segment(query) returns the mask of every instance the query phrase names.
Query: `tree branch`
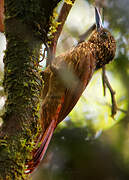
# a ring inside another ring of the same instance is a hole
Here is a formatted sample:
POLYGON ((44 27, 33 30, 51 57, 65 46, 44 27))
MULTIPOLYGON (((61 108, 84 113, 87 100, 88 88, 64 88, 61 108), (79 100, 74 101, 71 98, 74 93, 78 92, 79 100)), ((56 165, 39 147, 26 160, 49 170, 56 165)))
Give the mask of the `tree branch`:
MULTIPOLYGON (((31 158, 30 155, 35 144, 37 137, 41 131, 41 125, 39 120, 40 102, 42 87, 42 78, 40 74, 39 63, 39 58, 41 46, 45 38, 45 34, 43 34, 43 39, 40 38, 40 33, 37 27, 38 26, 46 30, 46 33, 49 28, 49 21, 53 9, 60 0, 50 0, 46 1, 38 0, 37 1, 33 0, 29 1, 5 0, 5 10, 6 8, 5 17, 5 34, 7 41, 7 47, 5 52, 4 61, 4 87, 7 99, 5 105, 5 112, 3 116, 3 123, 1 128, 0 126, 0 180, 14 179, 16 180, 21 179, 25 179, 25 175, 24 172, 26 160, 27 159, 31 158), (49 6, 45 5, 49 3, 49 6)), ((1 6, 1 0, 0 1, 1 6)))
POLYGON ((106 86, 105 82, 106 70, 104 65, 102 68, 102 79, 103 89, 103 93, 105 97, 106 95, 106 86))
POLYGON ((115 114, 116 114, 118 109, 115 97, 115 92, 112 87, 106 75, 105 69, 105 65, 102 69, 102 77, 104 92, 104 96, 106 93, 106 86, 107 86, 111 94, 112 109, 112 111, 111 115, 114 119, 115 114))
POLYGON ((50 50, 48 54, 47 67, 49 63, 50 64, 52 60, 55 56, 56 48, 59 37, 61 33, 66 20, 70 10, 71 10, 72 6, 72 5, 75 1, 76 0, 72 0, 72 4, 69 4, 65 2, 64 3, 60 11, 57 21, 59 24, 56 30, 57 31, 52 34, 53 38, 51 39, 51 43, 49 49, 50 47, 50 50))
POLYGON ((4 32, 4 0, 0 0, 0 32, 4 32))

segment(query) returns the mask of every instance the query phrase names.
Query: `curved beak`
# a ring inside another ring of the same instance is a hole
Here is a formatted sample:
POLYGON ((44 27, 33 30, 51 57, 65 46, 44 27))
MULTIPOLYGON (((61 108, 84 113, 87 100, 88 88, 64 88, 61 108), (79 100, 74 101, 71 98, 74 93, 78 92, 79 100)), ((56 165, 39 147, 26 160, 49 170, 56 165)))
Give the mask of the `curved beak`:
POLYGON ((96 25, 98 32, 102 27, 103 29, 102 20, 102 19, 98 8, 96 6, 95 8, 95 13, 96 25))

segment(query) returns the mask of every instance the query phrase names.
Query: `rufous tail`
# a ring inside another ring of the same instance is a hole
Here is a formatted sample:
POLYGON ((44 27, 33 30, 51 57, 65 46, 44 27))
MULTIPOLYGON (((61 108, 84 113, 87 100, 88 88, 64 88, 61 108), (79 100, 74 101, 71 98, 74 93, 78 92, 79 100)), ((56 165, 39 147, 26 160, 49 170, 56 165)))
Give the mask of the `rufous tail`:
POLYGON ((39 148, 38 147, 34 153, 33 158, 33 159, 28 162, 27 165, 27 169, 25 170, 25 174, 27 174, 32 173, 37 166, 44 157, 45 153, 47 149, 53 134, 54 130, 56 126, 56 121, 54 120, 52 120, 49 126, 46 130, 44 134, 42 136, 40 142, 41 144, 39 148))

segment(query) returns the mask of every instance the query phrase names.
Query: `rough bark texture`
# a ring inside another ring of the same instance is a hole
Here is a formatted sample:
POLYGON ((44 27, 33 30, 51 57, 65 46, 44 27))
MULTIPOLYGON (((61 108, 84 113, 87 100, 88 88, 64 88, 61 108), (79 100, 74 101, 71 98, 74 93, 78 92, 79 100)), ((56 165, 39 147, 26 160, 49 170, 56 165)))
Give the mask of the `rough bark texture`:
POLYGON ((16 180, 25 179, 24 171, 25 165, 25 160, 29 158, 30 153, 34 146, 34 142, 36 138, 40 131, 39 115, 40 103, 40 96, 42 88, 42 81, 38 64, 39 64, 39 56, 41 45, 45 40, 45 33, 43 34, 40 30, 47 33, 50 25, 49 20, 54 8, 60 0, 49 0, 45 1, 41 0, 5 0, 5 33, 7 41, 7 46, 4 59, 5 68, 4 81, 3 83, 7 97, 5 108, 5 112, 3 116, 3 125, 0 132, 0 180, 16 180))

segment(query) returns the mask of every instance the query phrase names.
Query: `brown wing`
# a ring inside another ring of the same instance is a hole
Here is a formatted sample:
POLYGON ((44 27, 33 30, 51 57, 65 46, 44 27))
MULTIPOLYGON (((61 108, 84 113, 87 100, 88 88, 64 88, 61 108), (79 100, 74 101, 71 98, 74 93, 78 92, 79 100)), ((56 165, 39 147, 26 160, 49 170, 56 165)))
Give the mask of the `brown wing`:
POLYGON ((80 53, 80 56, 77 63, 74 63, 74 67, 73 65, 74 70, 74 74, 77 78, 79 80, 75 82, 77 83, 71 83, 71 87, 67 87, 65 91, 64 100, 64 104, 63 102, 62 108, 59 114, 58 122, 61 122, 71 111, 76 104, 83 92, 92 76, 93 72, 95 68, 95 60, 93 56, 90 52, 86 53, 80 53))

